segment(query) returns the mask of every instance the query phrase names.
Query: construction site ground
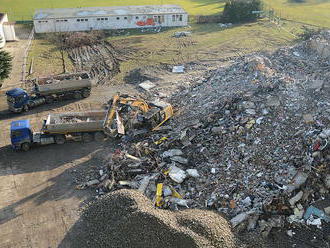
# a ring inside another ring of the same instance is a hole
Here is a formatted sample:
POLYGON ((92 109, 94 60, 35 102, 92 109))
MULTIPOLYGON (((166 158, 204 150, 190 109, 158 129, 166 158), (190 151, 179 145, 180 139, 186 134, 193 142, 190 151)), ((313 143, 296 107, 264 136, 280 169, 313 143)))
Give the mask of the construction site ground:
MULTIPOLYGON (((257 23, 226 30, 220 45, 216 42, 221 34, 216 26, 209 26, 214 32, 206 34, 201 27, 192 27, 198 35, 188 42, 192 47, 182 46, 176 40, 168 49, 170 56, 164 56, 167 52, 165 43, 160 47, 156 47, 157 40, 149 40, 154 50, 147 50, 143 41, 149 38, 159 35, 162 39, 169 36, 173 31, 156 34, 128 36, 127 45, 137 50, 130 58, 123 62, 120 73, 113 79, 118 83, 100 85, 93 88, 91 96, 85 99, 76 101, 65 101, 49 105, 41 106, 22 114, 12 114, 7 111, 6 100, 3 94, 6 90, 20 85, 22 59, 21 55, 25 49, 27 40, 23 38, 19 41, 8 45, 8 50, 12 51, 14 58, 14 68, 10 79, 5 81, 0 91, 0 159, 0 231, 0 247, 57 247, 79 217, 77 211, 84 201, 88 201, 92 196, 90 191, 82 191, 76 190, 71 174, 75 169, 81 166, 94 166, 96 162, 93 158, 105 144, 93 142, 86 144, 78 142, 69 142, 63 145, 52 145, 36 148, 26 153, 13 151, 10 146, 10 138, 9 134, 10 122, 19 119, 29 119, 34 130, 38 130, 41 126, 42 121, 50 112, 82 111, 101 108, 116 92, 126 93, 136 95, 145 93, 135 84, 130 83, 126 76, 140 67, 156 77, 157 84, 164 92, 169 94, 179 90, 181 85, 189 82, 189 77, 196 77, 206 71, 226 62, 220 59, 230 56, 240 56, 241 46, 245 42, 245 53, 263 48, 262 44, 267 40, 269 46, 273 48, 289 43, 294 38, 289 34, 284 34, 269 23, 257 23), (151 65, 158 61, 170 64, 193 62, 185 74, 172 74, 168 69, 151 65), (256 26, 260 28, 258 33, 249 34, 250 40, 240 41, 256 26), (144 53, 146 59, 138 63, 138 58, 144 53), (237 28, 241 31, 240 35, 236 35, 237 28), (266 30, 270 33, 262 32, 266 30), (254 43, 259 38, 258 43, 254 43)), ((31 53, 35 55, 35 69, 36 75, 42 75, 49 72, 49 67, 42 69, 48 59, 37 55, 38 48, 34 46, 31 53)), ((122 44, 126 37, 113 38, 115 44, 122 44)), ((55 63, 51 72, 61 72, 60 66, 55 63)), ((43 41, 37 40, 34 44, 38 43, 44 45, 43 41)), ((106 146, 111 146, 111 141, 107 141, 106 146)))
MULTIPOLYGON (((90 143, 72 142, 62 145, 53 145, 41 147, 37 147, 26 153, 13 151, 10 146, 10 125, 11 121, 22 119, 29 119, 33 129, 37 130, 41 127, 42 119, 52 112, 59 112, 82 111, 101 108, 116 92, 131 94, 138 94, 142 92, 133 84, 126 84, 111 86, 100 86, 93 88, 91 96, 86 99, 75 101, 64 101, 49 105, 40 106, 25 113, 19 114, 10 113, 7 109, 7 102, 4 94, 6 90, 15 87, 20 87, 20 72, 22 59, 19 55, 24 51, 27 41, 23 39, 17 42, 9 44, 8 50, 13 51, 14 57, 14 70, 11 78, 5 81, 1 90, 0 105, 0 127, 2 131, 0 135, 0 191, 1 195, 0 204, 0 229, 3 230, 0 235, 0 247, 57 247, 68 231, 78 218, 77 211, 80 205, 92 195, 87 191, 76 190, 71 174, 74 169, 81 166, 93 166, 96 161, 91 158, 104 145, 99 143, 90 143)), ((179 86, 172 83, 181 82, 186 75, 178 74, 174 75, 167 75, 166 82, 162 85, 171 87, 179 86)), ((111 147, 111 140, 106 145, 111 147)))

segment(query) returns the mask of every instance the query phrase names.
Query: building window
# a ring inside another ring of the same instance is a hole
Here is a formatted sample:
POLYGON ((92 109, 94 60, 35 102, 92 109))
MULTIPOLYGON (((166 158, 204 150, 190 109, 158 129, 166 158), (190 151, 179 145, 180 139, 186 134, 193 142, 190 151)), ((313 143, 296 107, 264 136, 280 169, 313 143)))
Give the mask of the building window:
POLYGON ((80 19, 77 19, 77 22, 80 22, 80 19))
POLYGON ((120 20, 120 17, 115 18, 118 20, 120 20))
POLYGON ((108 20, 108 18, 103 18, 106 20, 108 20))
POLYGON ((101 20, 99 19, 101 18, 97 18, 97 21, 101 20))
POLYGON ((138 18, 140 17, 136 16, 136 20, 140 19, 138 18))
POLYGON ((38 21, 38 23, 47 23, 49 21, 38 21))
POLYGON ((88 19, 85 19, 85 21, 88 21, 88 19))
POLYGON ((127 17, 124 17, 125 20, 127 20, 127 17))
POLYGON ((175 15, 172 15, 172 22, 175 22, 176 18, 175 19, 175 15))
POLYGON ((179 21, 182 21, 183 20, 183 16, 181 14, 179 17, 179 21))

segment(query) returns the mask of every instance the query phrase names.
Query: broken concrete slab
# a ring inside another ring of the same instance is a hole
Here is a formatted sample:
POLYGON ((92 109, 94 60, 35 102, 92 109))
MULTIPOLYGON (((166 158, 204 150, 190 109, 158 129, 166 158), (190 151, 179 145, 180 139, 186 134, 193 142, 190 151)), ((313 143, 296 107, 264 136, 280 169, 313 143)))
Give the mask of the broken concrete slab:
POLYGON ((139 88, 140 87, 145 90, 148 91, 154 88, 155 86, 156 88, 156 85, 150 81, 148 80, 146 81, 145 81, 139 84, 139 88))
POLYGON ((177 66, 173 66, 172 71, 174 73, 184 73, 185 69, 185 66, 184 65, 181 65, 177 66))
POLYGON ((175 182, 180 184, 181 183, 182 183, 187 176, 186 172, 185 171, 181 169, 176 166, 175 167, 174 165, 169 168, 170 172, 169 170, 169 177, 175 182))

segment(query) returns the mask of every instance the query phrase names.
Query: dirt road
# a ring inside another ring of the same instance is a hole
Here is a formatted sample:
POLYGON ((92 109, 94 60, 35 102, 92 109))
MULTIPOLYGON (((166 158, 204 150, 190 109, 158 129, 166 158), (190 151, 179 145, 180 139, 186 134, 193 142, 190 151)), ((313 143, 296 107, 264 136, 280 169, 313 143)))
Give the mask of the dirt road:
MULTIPOLYGON (((67 232, 77 219, 77 210, 82 202, 90 197, 90 192, 76 190, 71 172, 80 166, 93 166, 95 162, 92 158, 94 153, 104 145, 97 143, 85 143, 73 142, 58 146, 54 145, 36 148, 26 153, 13 151, 10 146, 10 134, 9 130, 11 121, 21 119, 29 119, 34 130, 40 128, 42 121, 50 112, 81 111, 101 108, 102 104, 106 102, 118 91, 122 91, 122 87, 104 88, 100 87, 93 89, 92 94, 89 98, 79 101, 65 101, 40 107, 23 114, 13 114, 8 112, 4 92, 10 88, 19 87, 21 59, 20 55, 25 46, 25 40, 9 44, 7 48, 14 56, 14 69, 11 78, 5 81, 0 93, 0 196, 0 247, 41 247, 57 247, 67 232)), ((131 89, 125 87, 125 93, 129 93, 131 89)))
MULTIPOLYGON (((82 202, 90 196, 88 191, 77 191, 70 172, 79 166, 88 166, 96 161, 91 161, 93 154, 104 144, 74 142, 63 145, 51 145, 43 147, 37 147, 26 153, 12 151, 10 145, 10 136, 9 129, 11 121, 21 119, 29 119, 33 129, 37 130, 41 125, 42 120, 51 112, 78 111, 98 109, 116 92, 117 88, 96 88, 90 97, 81 101, 66 101, 49 106, 45 105, 23 114, 10 114, 4 109, 0 114, 0 166, 0 231, 0 247, 57 247, 69 229, 77 219, 77 210, 82 202)), ((2 106, 7 105, 3 101, 2 106)))

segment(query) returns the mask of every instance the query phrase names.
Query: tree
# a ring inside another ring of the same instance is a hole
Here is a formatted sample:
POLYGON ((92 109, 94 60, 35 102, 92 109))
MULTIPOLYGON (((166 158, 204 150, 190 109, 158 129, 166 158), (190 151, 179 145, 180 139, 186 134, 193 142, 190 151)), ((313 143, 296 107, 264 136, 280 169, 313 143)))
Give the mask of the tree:
MULTIPOLYGON (((12 67, 12 56, 7 52, 1 49, 0 50, 0 88, 1 86, 1 81, 9 77, 12 67)), ((2 39, 2 37, 0 37, 0 42, 2 39)))
POLYGON ((261 0, 228 0, 225 5, 222 18, 224 22, 239 23, 255 21, 259 16, 260 15, 252 12, 257 11, 261 11, 262 7, 261 0))

